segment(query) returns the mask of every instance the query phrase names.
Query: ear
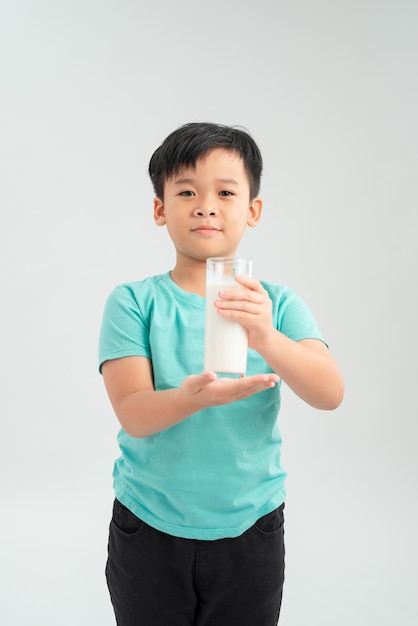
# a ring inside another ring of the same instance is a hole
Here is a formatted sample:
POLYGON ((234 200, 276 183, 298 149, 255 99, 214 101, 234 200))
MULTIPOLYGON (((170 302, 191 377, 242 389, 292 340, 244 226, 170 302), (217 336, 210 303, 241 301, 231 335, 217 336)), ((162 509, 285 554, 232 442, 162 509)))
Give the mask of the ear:
POLYGON ((164 226, 166 223, 165 215, 164 210, 164 206, 162 201, 160 198, 156 197, 153 202, 154 210, 154 220, 157 226, 164 226))
POLYGON ((248 226, 252 227, 256 227, 261 217, 262 209, 262 200, 259 198, 254 198, 251 202, 249 209, 249 213, 247 221, 248 226))

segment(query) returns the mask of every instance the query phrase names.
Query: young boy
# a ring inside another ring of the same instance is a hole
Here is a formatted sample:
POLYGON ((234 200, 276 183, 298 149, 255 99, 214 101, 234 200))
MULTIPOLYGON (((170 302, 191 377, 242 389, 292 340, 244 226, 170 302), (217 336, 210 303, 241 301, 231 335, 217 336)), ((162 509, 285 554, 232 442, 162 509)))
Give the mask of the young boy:
POLYGON ((279 616, 284 576, 283 514, 285 495, 285 473, 280 462, 281 438, 277 420, 280 403, 280 378, 314 408, 335 409, 343 396, 343 379, 306 304, 290 289, 246 277, 235 277, 243 288, 221 291, 213 304, 220 316, 239 322, 247 330, 249 347, 247 376, 240 379, 224 378, 203 369, 206 258, 235 255, 246 226, 255 227, 261 218, 262 202, 258 196, 262 164, 259 149, 247 131, 209 123, 190 123, 172 132, 150 158, 149 172, 155 190, 154 219, 158 226, 166 226, 176 251, 176 262, 172 272, 116 287, 106 303, 100 336, 100 367, 109 397, 122 428, 118 438, 121 454, 114 467, 115 500, 110 530, 106 576, 118 626, 276 626, 279 616))

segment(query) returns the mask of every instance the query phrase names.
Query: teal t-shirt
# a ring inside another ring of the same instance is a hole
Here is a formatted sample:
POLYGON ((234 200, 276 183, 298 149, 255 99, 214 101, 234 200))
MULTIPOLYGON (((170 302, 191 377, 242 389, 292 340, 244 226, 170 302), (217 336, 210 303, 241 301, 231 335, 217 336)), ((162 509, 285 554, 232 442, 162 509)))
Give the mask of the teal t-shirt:
MULTIPOLYGON (((281 437, 277 418, 280 406, 280 384, 272 388, 231 404, 208 408, 163 431, 145 438, 133 438, 121 428, 118 437, 121 454, 114 466, 114 487, 116 497, 136 515, 156 529, 178 537, 212 540, 240 535, 260 518, 282 504, 285 498, 285 472, 280 463, 281 437)), ((116 286, 106 302, 99 339, 99 366, 107 360, 131 356, 143 356, 152 360, 155 390, 178 387, 185 377, 203 371, 205 298, 184 291, 171 280, 170 273, 116 286)), ((295 341, 308 338, 323 339, 315 321, 306 304, 295 292, 284 286, 261 282, 272 300, 274 324, 276 328, 295 341)), ((256 351, 249 349, 247 375, 273 371, 256 351)))

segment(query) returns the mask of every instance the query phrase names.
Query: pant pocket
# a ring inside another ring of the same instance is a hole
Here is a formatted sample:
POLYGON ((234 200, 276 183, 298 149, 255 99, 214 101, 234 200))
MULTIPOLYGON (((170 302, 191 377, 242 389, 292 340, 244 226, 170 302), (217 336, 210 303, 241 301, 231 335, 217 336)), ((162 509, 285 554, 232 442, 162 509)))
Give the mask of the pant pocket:
POLYGON ((145 523, 120 502, 116 498, 114 501, 111 524, 114 528, 118 532, 128 536, 133 536, 140 532, 145 523))
POLYGON ((273 535, 282 531, 284 523, 284 503, 280 506, 274 510, 270 513, 258 519, 254 526, 256 530, 260 533, 264 535, 273 535))

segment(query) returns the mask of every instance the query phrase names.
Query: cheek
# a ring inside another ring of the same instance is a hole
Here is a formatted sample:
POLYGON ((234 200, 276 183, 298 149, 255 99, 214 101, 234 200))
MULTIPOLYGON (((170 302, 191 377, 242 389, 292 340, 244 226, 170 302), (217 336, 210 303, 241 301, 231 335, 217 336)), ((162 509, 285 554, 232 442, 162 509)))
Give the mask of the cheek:
POLYGON ((171 239, 174 240, 178 241, 180 244, 184 237, 184 232, 177 222, 168 220, 165 223, 167 231, 171 239))
POLYGON ((239 234, 242 235, 245 231, 247 227, 247 219, 242 217, 242 214, 241 216, 234 220, 233 227, 235 234, 239 234))

